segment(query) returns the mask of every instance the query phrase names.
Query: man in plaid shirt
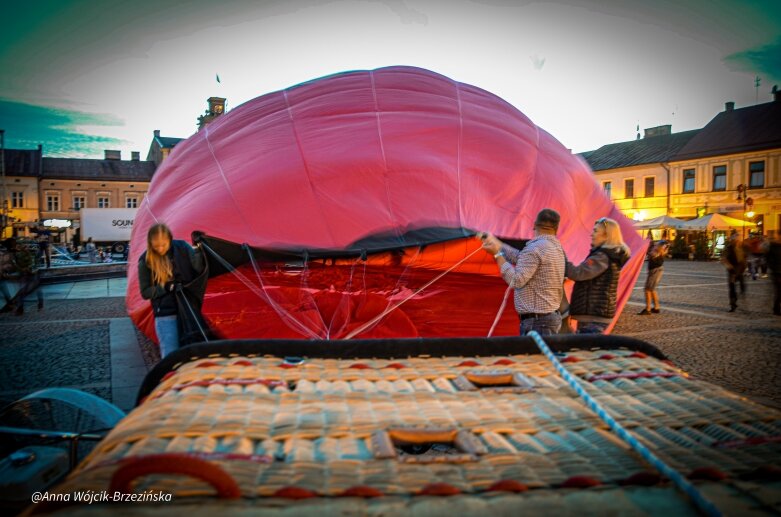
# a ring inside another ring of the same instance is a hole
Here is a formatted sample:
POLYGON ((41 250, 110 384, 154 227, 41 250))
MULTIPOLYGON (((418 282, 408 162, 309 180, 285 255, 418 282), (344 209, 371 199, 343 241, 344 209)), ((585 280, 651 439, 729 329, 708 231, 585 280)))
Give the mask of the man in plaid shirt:
POLYGON ((538 213, 534 226, 535 237, 529 241, 520 251, 503 243, 493 235, 484 235, 483 248, 493 255, 507 284, 515 289, 514 303, 521 320, 520 333, 524 335, 533 330, 542 335, 558 334, 562 320, 558 311, 563 294, 562 287, 566 260, 562 246, 556 237, 560 216, 555 210, 545 208, 538 213))

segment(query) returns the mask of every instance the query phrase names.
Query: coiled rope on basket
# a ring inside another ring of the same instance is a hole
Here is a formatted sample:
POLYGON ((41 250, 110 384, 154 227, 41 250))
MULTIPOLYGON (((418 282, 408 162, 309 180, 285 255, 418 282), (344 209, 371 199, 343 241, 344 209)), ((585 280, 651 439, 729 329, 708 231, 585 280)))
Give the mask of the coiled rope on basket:
POLYGON ((671 480, 677 487, 691 499, 695 506, 707 515, 714 517, 722 515, 719 509, 679 472, 668 465, 655 455, 632 435, 611 416, 607 412, 591 395, 587 393, 580 383, 559 361, 542 338, 535 330, 528 334, 534 341, 537 346, 553 365, 559 374, 578 394, 586 403, 588 407, 596 413, 609 427, 615 433, 644 459, 648 462, 664 476, 671 480))

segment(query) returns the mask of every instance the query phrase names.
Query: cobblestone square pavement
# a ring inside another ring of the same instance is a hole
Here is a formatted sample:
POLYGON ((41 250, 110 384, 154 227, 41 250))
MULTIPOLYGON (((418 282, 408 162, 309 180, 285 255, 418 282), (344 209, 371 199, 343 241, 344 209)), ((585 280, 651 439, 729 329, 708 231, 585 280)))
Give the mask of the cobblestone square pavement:
MULTIPOLYGON (((72 387, 98 395, 127 411, 133 407, 136 394, 145 374, 160 357, 155 346, 130 323, 124 303, 125 279, 110 279, 44 286, 45 309, 38 313, 34 296, 29 298, 23 317, 0 313, 0 406, 40 389, 48 387, 72 387)), ((726 273, 719 263, 667 261, 659 290, 663 313, 647 316, 637 315, 644 305, 645 267, 614 332, 644 340, 660 348, 673 362, 693 375, 764 403, 781 407, 781 318, 771 314, 772 288, 768 279, 747 280, 747 294, 739 299, 736 313, 728 313, 726 273)))

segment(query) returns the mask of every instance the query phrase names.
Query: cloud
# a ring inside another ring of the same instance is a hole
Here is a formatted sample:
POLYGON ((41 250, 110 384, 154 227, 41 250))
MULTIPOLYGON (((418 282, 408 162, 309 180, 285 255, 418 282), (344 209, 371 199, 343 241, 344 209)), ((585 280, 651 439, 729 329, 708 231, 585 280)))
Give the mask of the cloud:
POLYGON ((729 55, 724 59, 725 63, 733 69, 755 73, 766 76, 770 81, 781 81, 781 51, 781 37, 772 43, 768 44, 729 55))
POLYGON ((124 122, 116 116, 104 114, 94 114, 70 110, 59 109, 46 106, 27 104, 0 98, 0 125, 6 132, 6 148, 34 148, 39 144, 43 144, 44 156, 88 157, 97 158, 102 156, 104 149, 120 147, 127 142, 120 139, 91 134, 92 128, 106 128, 124 126, 124 122))

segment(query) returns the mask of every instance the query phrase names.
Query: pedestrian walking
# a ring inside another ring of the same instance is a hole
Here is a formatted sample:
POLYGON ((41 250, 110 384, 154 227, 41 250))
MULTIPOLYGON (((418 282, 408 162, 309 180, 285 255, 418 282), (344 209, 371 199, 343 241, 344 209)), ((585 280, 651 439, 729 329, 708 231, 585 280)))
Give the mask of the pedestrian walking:
POLYGON ((617 289, 621 269, 630 257, 630 250, 623 240, 619 225, 614 219, 602 218, 595 222, 592 232, 592 246, 587 257, 580 265, 576 266, 569 262, 566 263, 566 277, 575 281, 570 304, 571 318, 577 321, 577 334, 603 334, 615 315, 617 303, 617 289))
POLYGON ((721 261, 727 270, 728 280, 728 286, 730 307, 729 312, 734 312, 737 307, 737 299, 738 299, 736 282, 740 284, 740 289, 741 295, 745 294, 746 288, 745 286, 744 273, 746 269, 746 260, 744 250, 737 232, 733 230, 723 251, 721 261))
POLYGON ((494 257, 505 282, 514 289, 514 298, 515 308, 520 318, 520 334, 525 335, 533 330, 542 335, 558 334, 563 320, 558 310, 562 301, 563 291, 564 267, 566 259, 563 249, 556 236, 561 216, 556 211, 545 208, 538 213, 534 225, 534 236, 521 250, 511 247, 491 234, 483 234, 483 249, 494 257))
POLYGON ((767 265, 770 271, 774 292, 772 311, 776 315, 781 316, 781 231, 777 231, 773 239, 769 243, 767 247, 767 265))
POLYGON ((89 263, 95 263, 96 259, 96 253, 97 251, 95 243, 93 241, 92 237, 89 237, 85 245, 85 251, 87 252, 89 263))
POLYGON ((37 225, 29 230, 37 235, 38 253, 38 259, 42 264, 45 260, 46 268, 51 268, 51 260, 52 254, 51 241, 52 231, 42 224, 37 225))
POLYGON ((663 264, 668 251, 668 243, 664 240, 659 240, 656 244, 652 245, 648 255, 648 271, 644 289, 645 295, 646 306, 643 310, 639 312, 639 315, 647 315, 660 313, 660 303, 657 288, 663 273, 663 264))
POLYGON ((139 257, 138 268, 139 287, 143 298, 151 301, 155 323, 155 331, 159 341, 162 358, 179 348, 181 319, 184 315, 180 315, 176 295, 183 289, 183 285, 190 283, 204 270, 203 253, 197 252, 186 242, 181 240, 174 240, 170 230, 165 224, 155 224, 149 229, 147 237, 147 250, 139 257))

